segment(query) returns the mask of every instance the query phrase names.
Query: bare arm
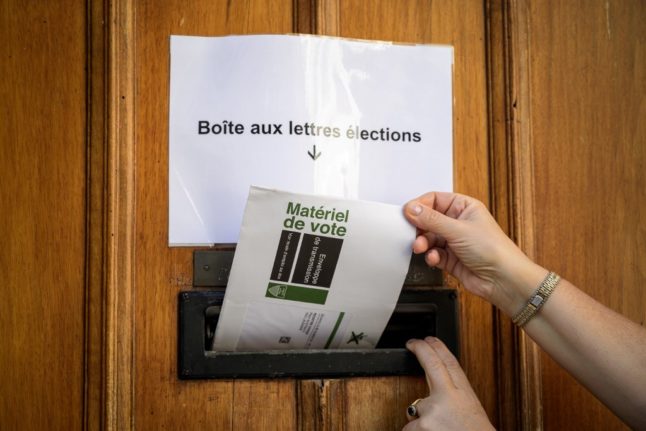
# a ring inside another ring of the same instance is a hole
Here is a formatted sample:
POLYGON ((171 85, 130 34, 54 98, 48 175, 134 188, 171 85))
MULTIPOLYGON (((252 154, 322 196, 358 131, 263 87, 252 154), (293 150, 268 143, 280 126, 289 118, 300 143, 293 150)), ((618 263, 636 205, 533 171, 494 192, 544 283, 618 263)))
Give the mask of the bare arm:
MULTIPOLYGON (((646 429, 646 329, 604 306, 587 295, 566 280, 561 280, 557 288, 541 310, 524 328, 529 336, 534 340, 562 366, 625 422, 636 429, 646 429)), ((524 269, 533 273, 539 284, 546 271, 538 267, 524 269)))
MULTIPOLYGON (((531 338, 629 425, 638 429, 646 429, 646 329, 603 306, 563 278, 541 310, 524 328, 531 338)), ((529 260, 504 234, 482 203, 470 197, 447 193, 428 193, 406 205, 405 215, 418 229, 419 234, 413 246, 415 253, 426 253, 426 263, 448 271, 460 279, 467 290, 486 299, 512 317, 522 308, 549 271, 529 260)))

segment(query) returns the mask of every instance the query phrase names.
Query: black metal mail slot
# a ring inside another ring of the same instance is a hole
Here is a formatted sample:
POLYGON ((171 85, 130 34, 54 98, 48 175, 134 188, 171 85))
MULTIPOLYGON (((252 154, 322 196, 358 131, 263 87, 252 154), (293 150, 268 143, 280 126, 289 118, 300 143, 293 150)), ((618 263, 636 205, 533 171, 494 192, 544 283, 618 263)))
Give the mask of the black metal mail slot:
POLYGON ((376 349, 302 350, 281 350, 262 352, 221 352, 209 350, 211 344, 225 290, 211 291, 188 291, 179 293, 178 306, 179 339, 178 344, 178 375, 180 379, 265 378, 287 377, 308 378, 323 378, 357 376, 413 375, 422 373, 421 368, 413 355, 403 347, 409 338, 422 338, 431 334, 443 340, 454 354, 458 355, 457 301, 455 289, 421 290, 405 290, 401 294, 396 308, 378 344, 376 349))

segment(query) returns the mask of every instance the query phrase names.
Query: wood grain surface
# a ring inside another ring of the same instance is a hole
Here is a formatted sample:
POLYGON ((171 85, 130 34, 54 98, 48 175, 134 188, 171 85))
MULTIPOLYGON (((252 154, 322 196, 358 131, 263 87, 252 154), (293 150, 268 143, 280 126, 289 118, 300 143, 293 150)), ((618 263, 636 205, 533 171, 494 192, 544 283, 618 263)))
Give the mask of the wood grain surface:
MULTIPOLYGON (((486 29, 488 78, 491 210, 499 225, 530 258, 535 258, 533 163, 530 137, 531 111, 529 87, 528 47, 530 38, 528 23, 528 4, 524 1, 486 1, 487 28, 486 29)), ((498 430, 542 429, 542 413, 540 352, 537 346, 500 311, 496 310, 494 316, 494 333, 498 390, 497 410, 498 416, 498 430)))
MULTIPOLYGON (((290 3, 259 2, 249 5, 239 2, 205 5, 198 2, 190 5, 139 3, 137 7, 137 196, 137 245, 136 404, 149 406, 147 412, 137 408, 135 424, 144 428, 167 426, 170 422, 215 420, 221 430, 241 420, 236 411, 244 412, 246 425, 266 429, 262 424, 293 424, 294 419, 304 427, 308 423, 303 412, 314 407, 329 419, 310 422, 310 426, 335 428, 342 421, 344 429, 399 429, 405 422, 404 409, 409 402, 425 394, 426 389, 422 379, 400 378, 356 379, 332 383, 322 382, 323 390, 314 391, 307 382, 282 381, 178 382, 175 376, 175 339, 171 336, 175 324, 174 303, 177 290, 191 287, 190 250, 167 248, 167 220, 167 131, 163 125, 167 117, 167 100, 159 97, 168 90, 168 35, 285 32, 310 26, 322 33, 381 40, 446 43, 456 45, 456 155, 456 189, 488 200, 488 177, 483 29, 484 15, 480 4, 471 1, 469 8, 435 6, 418 0, 403 8, 394 2, 373 2, 369 7, 363 2, 318 2, 314 13, 302 10, 307 6, 301 0, 293 10, 290 3), (280 393, 282 410, 269 413, 261 406, 262 400, 280 393), (332 388, 332 393, 343 394, 341 404, 324 401, 332 388), (330 407, 335 405, 343 405, 343 416, 330 407), (218 396, 204 397, 204 391, 215 391, 218 396), (379 402, 378 414, 374 413, 372 402, 379 402), (217 420, 213 418, 212 410, 218 410, 217 420)), ((492 309, 478 300, 464 294, 461 306, 464 331, 462 346, 463 360, 490 413, 495 417, 494 364, 491 330, 492 309)))
POLYGON ((23 3, 2 1, 0 5, 0 36, 3 46, 0 52, 0 239, 0 274, 3 296, 0 316, 0 430, 81 429, 83 422, 84 354, 84 307, 86 236, 86 82, 85 71, 86 45, 86 8, 72 1, 23 3))
MULTIPOLYGON (((643 325, 646 317, 646 112, 646 5, 643 1, 595 1, 532 2, 529 13, 531 94, 531 128, 534 156, 537 257, 541 264, 559 273, 598 300, 643 325)), ((546 356, 542 359, 545 430, 570 429, 606 430, 623 428, 619 421, 592 396, 546 356)))
POLYGON ((168 248, 168 126, 169 38, 170 34, 215 35, 256 33, 288 33, 293 31, 292 0, 276 1, 250 1, 138 2, 136 8, 136 130, 137 190, 136 194, 135 357, 135 406, 134 421, 137 429, 214 429, 219 430, 296 429, 296 386, 293 380, 181 381, 177 379, 177 332, 176 295, 181 289, 192 289, 192 248, 168 248))
MULTIPOLYGON (((192 248, 168 248, 168 127, 169 35, 174 34, 209 35, 304 32, 411 43, 437 43, 454 45, 454 188, 489 203, 502 227, 538 262, 561 274, 597 299, 643 325, 646 318, 646 172, 646 88, 646 4, 639 0, 611 1, 528 2, 523 0, 436 2, 417 0, 242 0, 139 2, 92 0, 88 2, 1 2, 0 37, 4 44, 0 64, 0 168, 3 174, 0 184, 0 274, 6 294, 0 322, 0 429, 68 429, 363 430, 399 430, 405 424, 405 406, 428 392, 423 378, 391 377, 316 380, 281 379, 265 380, 180 381, 177 377, 176 294, 192 286, 192 248)), ((546 356, 536 361, 535 348, 489 305, 463 291, 460 296, 461 361, 490 418, 501 429, 626 429, 620 421, 546 356)))
POLYGON ((88 52, 87 73, 88 79, 87 134, 88 138, 86 167, 87 173, 88 197, 86 219, 87 225, 86 282, 85 307, 85 396, 84 429, 100 429, 108 417, 104 408, 110 397, 106 397, 105 374, 107 360, 104 356, 105 350, 105 301, 106 285, 105 268, 106 246, 109 236, 106 229, 106 207, 107 159, 106 130, 110 111, 106 106, 106 97, 108 89, 107 56, 105 44, 107 32, 105 24, 103 1, 95 0, 88 3, 88 52))
MULTIPOLYGON (((490 198, 487 120, 487 93, 484 31, 485 21, 483 3, 478 1, 460 2, 436 2, 416 1, 396 2, 384 0, 370 2, 369 8, 364 1, 350 0, 340 2, 339 25, 339 36, 404 42, 448 44, 454 46, 454 187, 456 191, 474 196, 488 204, 490 198)), ((495 376, 495 351, 493 341, 493 310, 488 304, 464 291, 460 296, 460 314, 461 362, 488 414, 493 421, 497 421, 496 403, 497 387, 495 376)), ((363 401, 365 408, 355 407, 356 417, 369 415, 370 405, 366 404, 362 393, 373 391, 375 383, 372 379, 357 380, 350 385, 354 390, 347 392, 348 404, 359 406, 363 401)), ((390 412, 382 416, 392 421, 380 429, 399 429, 400 422, 392 418, 401 418, 402 406, 398 403, 384 403, 379 410, 390 412)), ((426 395, 426 391, 421 384, 418 391, 412 395, 408 402, 426 395)), ((393 388, 404 387, 395 382, 390 382, 393 388)))

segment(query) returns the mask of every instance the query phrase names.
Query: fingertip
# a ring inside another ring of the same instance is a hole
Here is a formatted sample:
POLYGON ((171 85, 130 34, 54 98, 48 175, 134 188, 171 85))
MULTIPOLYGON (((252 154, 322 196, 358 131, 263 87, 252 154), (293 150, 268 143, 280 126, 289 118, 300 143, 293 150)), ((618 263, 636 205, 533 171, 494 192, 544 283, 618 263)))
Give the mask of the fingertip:
POLYGON ((428 241, 428 239, 423 235, 419 235, 415 240, 413 244, 413 251, 416 255, 417 254, 423 253, 427 251, 429 246, 428 241))
POLYGON ((426 253, 425 260, 428 265, 432 267, 437 266, 440 262, 440 257, 439 253, 437 249, 431 249, 426 253))
POLYGON ((422 345, 426 344, 423 339, 419 339, 413 338, 407 341, 405 346, 407 350, 408 350, 416 356, 418 356, 419 352, 421 347, 422 349, 422 345))
POLYGON ((447 251, 441 248, 435 247, 427 251, 425 258, 426 263, 430 266, 438 268, 443 270, 446 269, 447 257, 447 251))

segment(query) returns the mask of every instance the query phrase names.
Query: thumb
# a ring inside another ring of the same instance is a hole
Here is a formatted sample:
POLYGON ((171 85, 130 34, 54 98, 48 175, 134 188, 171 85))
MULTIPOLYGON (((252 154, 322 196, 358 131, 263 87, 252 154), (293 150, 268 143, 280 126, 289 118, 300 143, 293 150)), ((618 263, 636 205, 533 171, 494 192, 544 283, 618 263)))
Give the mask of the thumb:
POLYGON ((406 205, 405 214, 406 218, 416 227, 423 231, 428 231, 442 236, 447 239, 454 238, 456 231, 460 229, 459 221, 446 215, 417 201, 413 201, 406 205))

